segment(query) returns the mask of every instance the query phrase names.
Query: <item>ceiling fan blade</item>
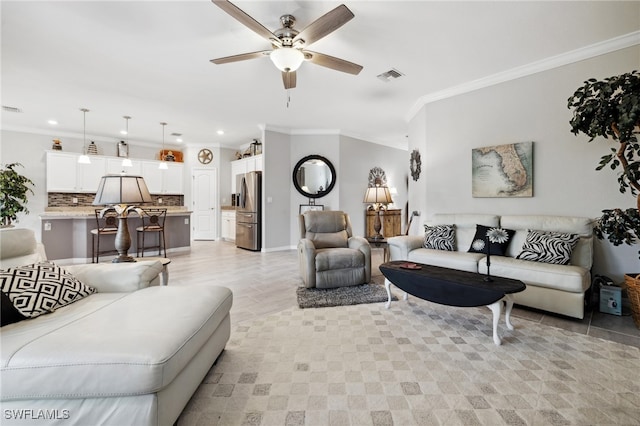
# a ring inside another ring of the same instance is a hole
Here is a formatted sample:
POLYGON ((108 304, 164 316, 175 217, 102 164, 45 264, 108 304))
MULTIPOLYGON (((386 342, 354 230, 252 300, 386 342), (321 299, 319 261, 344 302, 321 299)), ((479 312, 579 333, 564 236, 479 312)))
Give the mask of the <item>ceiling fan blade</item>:
POLYGON ((260 51, 242 54, 213 59, 209 61, 215 64, 224 64, 234 62, 242 61, 267 56, 270 54, 271 50, 263 50, 265 51, 260 51))
POLYGON ((289 72, 282 72, 282 76, 285 89, 291 89, 296 87, 296 84, 297 76, 295 71, 291 71, 289 72))
POLYGON ((306 47, 307 46, 324 37, 339 28, 354 17, 354 14, 343 4, 330 11, 313 22, 300 32, 293 40, 293 44, 302 41, 306 47))
POLYGON ((359 74, 363 68, 362 66, 348 61, 324 54, 305 50, 303 52, 305 56, 305 59, 315 64, 339 71, 355 75, 359 74))
POLYGON ((262 37, 279 46, 282 46, 281 42, 276 35, 238 7, 227 0, 211 0, 215 5, 219 7, 231 16, 250 29, 262 37))

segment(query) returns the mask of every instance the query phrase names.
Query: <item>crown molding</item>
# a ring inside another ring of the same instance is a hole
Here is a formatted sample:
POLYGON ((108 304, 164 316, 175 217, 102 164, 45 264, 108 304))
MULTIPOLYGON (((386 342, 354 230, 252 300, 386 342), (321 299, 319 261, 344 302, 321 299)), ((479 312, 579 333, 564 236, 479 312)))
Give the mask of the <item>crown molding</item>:
POLYGON ((425 95, 419 98, 405 116, 407 122, 414 118, 421 108, 427 104, 442 100, 506 82, 592 58, 640 44, 640 31, 635 31, 624 35, 603 41, 557 55, 501 72, 440 91, 425 95))

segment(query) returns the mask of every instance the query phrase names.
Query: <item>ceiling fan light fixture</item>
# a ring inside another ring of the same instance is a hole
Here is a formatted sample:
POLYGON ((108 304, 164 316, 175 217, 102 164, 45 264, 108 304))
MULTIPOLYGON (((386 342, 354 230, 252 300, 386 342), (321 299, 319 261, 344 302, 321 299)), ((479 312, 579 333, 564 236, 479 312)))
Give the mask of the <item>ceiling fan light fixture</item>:
POLYGON ((301 50, 290 47, 282 47, 271 52, 270 57, 272 61, 278 69, 284 72, 292 72, 297 70, 301 65, 305 58, 301 50))

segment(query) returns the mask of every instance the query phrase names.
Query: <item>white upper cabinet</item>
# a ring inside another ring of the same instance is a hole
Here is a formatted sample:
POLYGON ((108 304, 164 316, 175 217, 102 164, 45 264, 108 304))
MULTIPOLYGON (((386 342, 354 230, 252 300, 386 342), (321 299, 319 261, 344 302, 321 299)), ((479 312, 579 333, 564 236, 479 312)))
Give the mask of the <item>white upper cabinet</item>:
POLYGON ((167 162, 168 169, 164 170, 159 169, 159 161, 132 160, 132 167, 122 167, 123 158, 115 157, 98 156, 94 155, 90 156, 91 164, 78 164, 79 153, 72 153, 48 151, 46 158, 46 192, 63 192, 96 193, 102 176, 109 174, 119 174, 124 172, 129 175, 142 175, 151 194, 184 195, 183 163, 177 163, 167 162))
POLYGON ((90 156, 91 164, 78 164, 79 153, 68 153, 48 152, 46 162, 46 182, 47 192, 81 192, 94 193, 96 192, 102 176, 106 175, 106 158, 99 156, 90 156))
POLYGON ((252 171, 262 171, 263 165, 263 158, 262 153, 258 155, 252 156, 233 161, 231 163, 231 192, 236 194, 236 175, 243 174, 252 171))

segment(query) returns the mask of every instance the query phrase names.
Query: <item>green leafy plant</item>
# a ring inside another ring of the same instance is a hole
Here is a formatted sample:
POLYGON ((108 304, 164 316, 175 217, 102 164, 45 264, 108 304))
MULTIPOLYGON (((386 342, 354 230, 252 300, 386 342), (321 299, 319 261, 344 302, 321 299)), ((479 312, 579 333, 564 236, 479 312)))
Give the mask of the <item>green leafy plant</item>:
POLYGON ((597 137, 610 138, 618 143, 617 148, 612 148, 609 154, 602 156, 596 171, 609 166, 611 170, 622 169, 617 179, 620 192, 624 193, 628 191, 636 198, 637 208, 603 210, 603 214, 596 222, 595 235, 602 240, 605 236, 615 246, 625 243, 631 245, 637 243, 640 238, 640 145, 637 136, 640 132, 640 72, 634 71, 602 80, 588 79, 568 100, 568 109, 573 108, 573 116, 570 122, 573 134, 583 133, 590 137, 589 143, 597 137))
POLYGON ((33 195, 33 191, 29 185, 34 185, 32 181, 26 177, 19 174, 14 168, 18 166, 22 167, 21 163, 11 163, 4 166, 0 171, 0 218, 2 227, 10 225, 13 221, 17 221, 17 214, 21 212, 30 213, 26 207, 28 201, 27 196, 30 191, 33 195))

